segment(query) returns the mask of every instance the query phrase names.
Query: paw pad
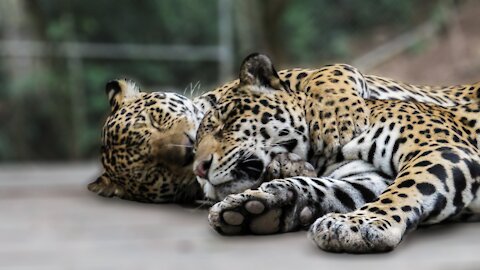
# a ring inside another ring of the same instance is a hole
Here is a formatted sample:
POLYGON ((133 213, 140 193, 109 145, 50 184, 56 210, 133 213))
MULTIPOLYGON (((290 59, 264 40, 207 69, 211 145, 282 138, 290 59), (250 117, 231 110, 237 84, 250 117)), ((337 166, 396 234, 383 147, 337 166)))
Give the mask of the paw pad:
POLYGON ((229 196, 221 202, 217 203, 210 209, 209 218, 210 224, 220 233, 229 235, 234 234, 248 233, 259 234, 271 234, 279 231, 281 222, 282 213, 282 209, 269 202, 273 197, 271 194, 254 191, 249 191, 248 196, 243 196, 239 194, 229 196))
POLYGON ((227 224, 237 226, 242 224, 244 220, 244 219, 243 215, 237 212, 229 211, 227 211, 222 214, 224 220, 227 224))
POLYGON ((305 207, 300 213, 300 221, 302 225, 309 225, 311 222, 313 218, 313 214, 312 210, 308 207, 305 207))
POLYGON ((245 209, 249 212, 253 214, 261 214, 265 209, 265 205, 259 201, 248 201, 245 205, 245 209))
POLYGON ((269 234, 277 232, 279 229, 280 222, 280 218, 282 211, 279 209, 273 209, 262 215, 252 220, 249 226, 250 230, 254 233, 259 234, 269 234))

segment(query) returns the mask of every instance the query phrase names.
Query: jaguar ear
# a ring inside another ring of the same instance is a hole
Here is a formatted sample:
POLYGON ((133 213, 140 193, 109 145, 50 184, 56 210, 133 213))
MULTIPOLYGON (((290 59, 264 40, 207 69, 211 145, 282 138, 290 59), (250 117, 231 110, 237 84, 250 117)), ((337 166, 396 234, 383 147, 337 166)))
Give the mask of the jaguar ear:
POLYGON ((240 82, 240 86, 251 85, 270 88, 272 89, 279 90, 289 91, 288 87, 279 77, 270 59, 266 55, 255 53, 246 57, 242 63, 239 76, 240 82))
POLYGON ((128 99, 134 98, 141 92, 134 81, 126 79, 118 79, 110 81, 106 84, 105 89, 111 107, 111 111, 113 112, 123 105, 124 101, 128 99))

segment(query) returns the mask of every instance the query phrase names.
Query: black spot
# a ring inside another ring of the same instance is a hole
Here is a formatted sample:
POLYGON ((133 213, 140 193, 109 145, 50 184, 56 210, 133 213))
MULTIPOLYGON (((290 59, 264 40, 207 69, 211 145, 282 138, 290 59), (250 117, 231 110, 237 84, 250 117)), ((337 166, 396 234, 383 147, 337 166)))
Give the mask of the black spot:
POLYGON ((258 114, 260 110, 260 106, 259 105, 255 105, 252 109, 252 113, 254 114, 258 114))
POLYGON ((415 183, 415 181, 411 179, 407 180, 406 180, 402 182, 398 185, 398 188, 407 188, 413 186, 415 183))
POLYGON ((426 170, 430 173, 436 176, 439 180, 444 181, 446 180, 447 176, 445 168, 441 165, 439 164, 437 164, 426 170))
POLYGON ((272 115, 270 113, 266 112, 264 113, 263 114, 261 120, 262 124, 266 124, 270 121, 270 117, 272 117, 272 115))
POLYGON ((396 215, 393 215, 392 217, 395 221, 399 223, 401 220, 400 216, 396 215))
POLYGON ((436 192, 436 190, 435 186, 431 184, 426 182, 421 182, 423 183, 417 183, 416 188, 424 195, 430 195, 436 192))
POLYGON ((389 124, 389 129, 392 130, 393 130, 395 126, 395 122, 394 124, 393 122, 389 124))
POLYGON ((261 134, 263 138, 268 139, 270 139, 270 135, 268 133, 265 128, 262 127, 260 130, 260 134, 261 134))
POLYGON ((391 204, 393 201, 391 199, 387 198, 384 199, 383 200, 382 198, 381 203, 386 204, 391 204))
POLYGON ((267 100, 263 99, 261 99, 260 102, 263 106, 268 106, 269 104, 269 102, 267 100))
POLYGON ((299 73, 297 76, 297 80, 301 80, 303 78, 307 76, 307 73, 303 72, 299 73))
POLYGON ((459 212, 464 206, 463 198, 462 193, 465 189, 467 184, 465 176, 463 172, 458 168, 454 168, 452 171, 453 175, 453 179, 455 188, 455 195, 453 201, 453 205, 457 208, 455 212, 459 212))
POLYGON ((377 213, 375 214, 386 215, 387 213, 387 212, 383 210, 379 210, 375 212, 377 213))
POLYGON ((453 163, 458 163, 460 159, 458 155, 452 152, 442 152, 441 155, 444 159, 451 161, 453 163))
POLYGON ((332 83, 337 83, 340 81, 338 79, 334 79, 332 78, 328 80, 332 83))
POLYGON ((416 167, 423 167, 428 166, 432 164, 430 161, 421 161, 417 163, 413 166, 416 167))
POLYGON ((374 155, 376 151, 376 142, 374 142, 371 147, 368 154, 368 159, 369 163, 372 163, 373 164, 374 155))
POLYGON ((383 132, 383 127, 382 127, 378 129, 375 133, 372 139, 372 140, 378 138, 381 133, 383 132))
POLYGON ((333 73, 333 75, 337 76, 341 76, 344 74, 342 72, 338 70, 334 70, 333 73))
POLYGON ((145 106, 151 106, 157 103, 156 100, 149 100, 151 101, 147 101, 145 104, 145 106))

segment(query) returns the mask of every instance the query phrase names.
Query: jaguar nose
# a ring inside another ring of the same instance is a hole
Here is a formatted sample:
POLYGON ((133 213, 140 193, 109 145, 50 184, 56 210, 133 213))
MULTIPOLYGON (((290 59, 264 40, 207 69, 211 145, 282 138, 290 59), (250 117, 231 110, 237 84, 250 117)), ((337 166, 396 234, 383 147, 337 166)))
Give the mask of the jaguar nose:
POLYGON ((213 159, 213 155, 211 155, 206 159, 198 162, 198 163, 194 170, 195 175, 199 176, 201 178, 209 180, 208 179, 208 172, 211 166, 213 159))

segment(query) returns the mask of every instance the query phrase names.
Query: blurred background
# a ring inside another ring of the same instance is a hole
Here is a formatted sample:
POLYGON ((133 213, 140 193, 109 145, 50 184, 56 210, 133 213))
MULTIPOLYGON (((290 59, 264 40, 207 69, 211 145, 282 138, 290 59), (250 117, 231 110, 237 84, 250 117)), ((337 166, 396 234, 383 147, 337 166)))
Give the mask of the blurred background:
POLYGON ((108 80, 125 77, 137 80, 144 90, 173 91, 188 95, 197 95, 235 77, 240 63, 245 56, 253 52, 263 52, 271 56, 278 69, 294 67, 317 67, 334 62, 345 62, 359 67, 363 72, 386 76, 413 83, 444 85, 480 81, 480 0, 383 0, 367 1, 345 0, 101 0, 90 1, 70 0, 0 0, 0 217, 0 270, 25 269, 193 269, 252 269, 253 264, 257 269, 386 269, 479 269, 480 232, 477 224, 460 224, 437 227, 412 233, 393 253, 363 256, 323 253, 306 239, 305 232, 259 237, 221 237, 208 226, 206 209, 195 209, 172 205, 152 205, 102 198, 87 191, 86 184, 100 174, 99 145, 102 125, 109 110, 104 85, 108 80))
POLYGON ((414 83, 433 84, 450 84, 471 82, 480 79, 480 1, 426 0, 329 1, 307 0, 302 1, 288 0, 147 0, 137 1, 1 0, 0 8, 0 162, 97 160, 101 127, 108 110, 104 84, 110 79, 122 77, 134 78, 146 90, 165 90, 189 94, 194 87, 196 95, 235 77, 240 61, 251 52, 264 52, 271 56, 279 69, 291 67, 315 67, 334 62, 345 62, 358 66, 363 72, 387 76, 414 83))

